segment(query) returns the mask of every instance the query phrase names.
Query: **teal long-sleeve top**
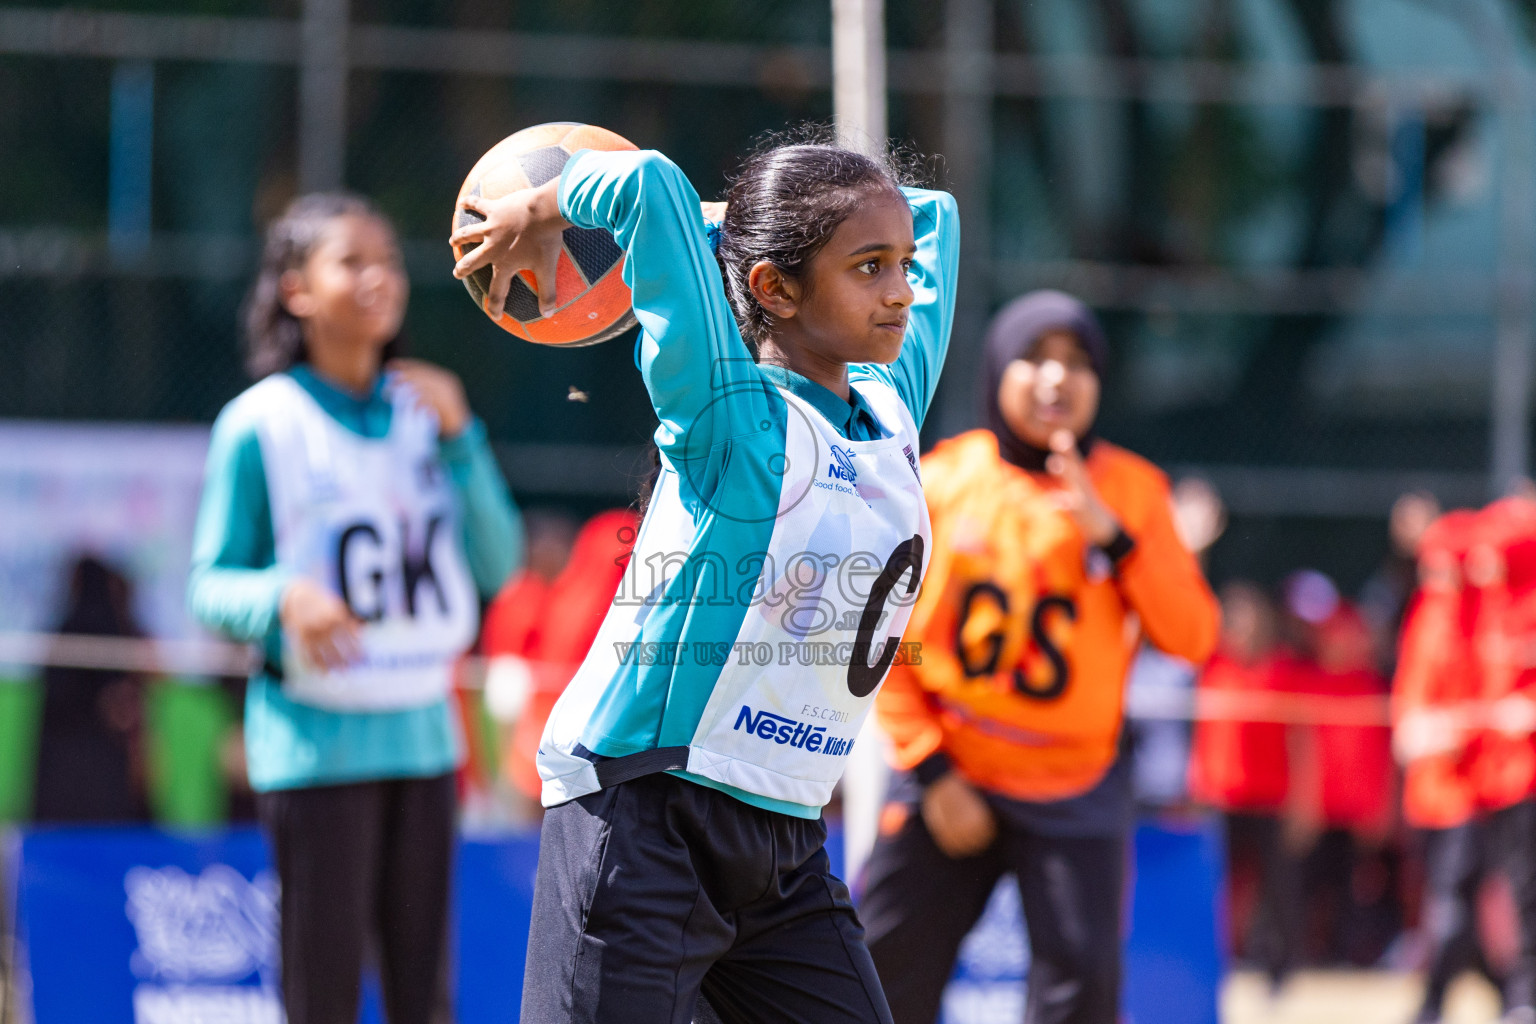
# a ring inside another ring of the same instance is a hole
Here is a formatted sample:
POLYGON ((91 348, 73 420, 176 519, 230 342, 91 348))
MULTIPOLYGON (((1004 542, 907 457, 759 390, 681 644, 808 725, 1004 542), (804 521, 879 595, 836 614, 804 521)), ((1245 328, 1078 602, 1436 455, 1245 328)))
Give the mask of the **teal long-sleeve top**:
MULTIPOLYGON (((453 770, 462 758, 462 739, 447 699, 415 709, 386 712, 338 712, 288 700, 279 681, 260 671, 249 680, 246 704, 246 754, 251 784, 258 792, 389 778, 427 777, 453 770)), ((234 640, 261 644, 271 664, 281 664, 279 603, 291 575, 277 563, 266 475, 256 430, 221 413, 213 426, 203 493, 195 529, 188 596, 194 619, 234 640)), ((521 521, 479 421, 474 419, 460 435, 441 441, 438 454, 452 484, 460 515, 463 552, 479 593, 490 598, 524 558, 521 521)), ((302 364, 287 372, 343 427, 369 439, 387 435, 393 412, 381 378, 367 397, 358 397, 333 385, 302 364)))
MULTIPOLYGON (((750 602, 711 597, 753 593, 760 565, 752 554, 768 551, 778 517, 783 471, 772 468, 785 451, 789 411, 780 389, 801 398, 845 438, 867 440, 891 435, 898 424, 880 422, 856 387, 847 400, 785 368, 756 364, 738 332, 695 191, 677 166, 657 151, 580 152, 565 164, 558 189, 561 214, 576 227, 609 231, 628 255, 623 272, 641 329, 634 356, 659 421, 654 437, 662 456, 663 478, 657 493, 675 496, 652 504, 640 533, 657 528, 689 539, 683 567, 637 611, 630 639, 662 649, 686 649, 696 641, 717 642, 739 636, 750 602)), ((729 666, 661 658, 656 664, 625 662, 609 678, 579 674, 562 700, 591 711, 578 721, 558 721, 540 765, 548 768, 546 798, 561 791, 561 778, 579 778, 581 751, 609 758, 690 742, 719 679, 729 666)), ((904 345, 893 364, 850 363, 849 382, 875 381, 893 390, 919 426, 928 412, 947 351, 953 315, 960 223, 954 198, 940 192, 903 188, 913 219, 915 253, 907 279, 913 290, 904 345)), ((673 773, 769 810, 809 818, 820 816, 821 808, 753 793, 687 771, 673 773)))

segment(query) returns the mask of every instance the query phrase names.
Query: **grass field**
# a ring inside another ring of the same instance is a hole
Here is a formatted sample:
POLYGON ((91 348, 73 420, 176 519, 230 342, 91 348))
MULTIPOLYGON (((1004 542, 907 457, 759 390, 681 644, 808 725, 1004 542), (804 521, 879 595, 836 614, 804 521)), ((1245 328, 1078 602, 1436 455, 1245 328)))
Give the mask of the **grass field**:
MULTIPOLYGON (((1242 972, 1231 975, 1222 989, 1221 1010, 1222 1024, 1408 1024, 1416 1013, 1423 985, 1416 975, 1367 971, 1303 971, 1290 981, 1276 999, 1271 999, 1262 974, 1242 972)), ((1465 976, 1452 987, 1446 1008, 1444 1024, 1491 1024, 1498 1019, 1499 1009, 1496 991, 1479 978, 1465 976)))

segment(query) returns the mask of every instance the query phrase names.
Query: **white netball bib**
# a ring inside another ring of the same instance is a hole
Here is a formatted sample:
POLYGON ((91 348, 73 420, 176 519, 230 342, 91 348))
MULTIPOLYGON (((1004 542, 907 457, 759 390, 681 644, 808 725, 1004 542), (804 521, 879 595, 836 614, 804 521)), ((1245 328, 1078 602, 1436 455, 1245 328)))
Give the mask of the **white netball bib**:
POLYGON ((619 591, 586 659, 549 718, 538 752, 544 804, 549 807, 594 791, 605 785, 582 737, 593 729, 625 737, 617 744, 601 734, 594 740, 615 763, 601 770, 622 775, 625 756, 660 751, 658 764, 637 765, 647 772, 668 764, 762 797, 817 808, 828 802, 878 687, 896 658, 912 654, 899 643, 917 596, 931 534, 917 467, 918 429, 894 389, 878 381, 856 381, 855 386, 893 437, 869 441, 845 440, 815 408, 781 388, 787 408, 783 447, 743 457, 776 479, 772 521, 746 531, 760 547, 726 550, 699 536, 699 521, 731 519, 723 510, 707 508, 697 515, 681 499, 676 471, 661 476, 619 591), (686 687, 709 686, 688 728, 687 747, 634 745, 633 738, 660 731, 657 691, 664 682, 670 704, 693 704, 694 693, 673 693, 686 672, 686 687), (684 590, 677 583, 708 578, 715 582, 684 590), (648 635, 644 631, 657 615, 667 620, 648 635), (628 753, 608 753, 626 742, 628 753))
POLYGON ((786 477, 757 592, 735 640, 730 666, 721 673, 690 745, 688 771, 761 795, 817 807, 828 801, 879 687, 895 658, 909 656, 899 645, 916 598, 932 534, 917 467, 918 431, 903 403, 888 386, 863 380, 855 385, 883 424, 900 425, 892 437, 873 441, 848 441, 808 404, 787 391, 786 477))
POLYGON ((362 622, 362 660, 343 671, 327 672, 306 663, 285 636, 282 667, 284 693, 300 702, 342 711, 385 711, 421 706, 442 698, 450 688, 453 661, 474 641, 478 615, 476 591, 460 550, 459 523, 452 492, 438 454, 438 425, 435 415, 401 392, 393 395, 390 429, 384 438, 370 440, 342 427, 293 379, 279 373, 260 382, 242 396, 256 420, 268 486, 278 564, 335 592, 362 622))

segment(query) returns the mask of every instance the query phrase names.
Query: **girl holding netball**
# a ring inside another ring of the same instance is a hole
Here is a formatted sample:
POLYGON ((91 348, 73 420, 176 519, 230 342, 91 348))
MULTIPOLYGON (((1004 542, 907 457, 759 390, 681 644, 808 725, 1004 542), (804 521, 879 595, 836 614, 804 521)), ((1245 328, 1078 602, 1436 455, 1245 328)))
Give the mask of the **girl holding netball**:
POLYGON ((790 145, 751 157, 730 189, 718 232, 706 226, 694 188, 659 152, 578 152, 546 186, 468 205, 487 220, 454 233, 455 243, 474 246, 454 272, 494 266, 489 308, 498 310, 514 271, 533 270, 542 309, 551 307, 559 233, 569 225, 610 230, 628 255, 624 273, 642 329, 636 358, 660 422, 655 437, 663 464, 624 579, 590 653, 550 716, 538 758, 546 807, 522 1014, 524 1021, 690 1022, 703 997, 723 1021, 889 1022, 890 1017, 846 888, 830 871, 821 814, 897 646, 927 560, 928 521, 916 464, 919 430, 948 348, 959 226, 947 194, 904 188, 882 163, 830 145, 790 145))
POLYGON ((1141 640, 1197 664, 1210 655, 1217 637, 1218 609, 1193 557, 1177 536, 1166 478, 1145 460, 1094 436, 1107 346, 1098 321, 1082 302, 1057 292, 1035 292, 1013 302, 995 317, 986 340, 981 402, 984 428, 945 441, 922 461, 935 538, 930 573, 908 629, 908 640, 922 644, 922 661, 897 668, 880 698, 878 709, 903 769, 870 860, 864 911, 875 961, 899 1024, 932 1024, 961 940, 979 917, 1000 875, 1012 872, 1018 881, 1031 949, 1026 1020, 1032 1024, 1116 1024, 1119 1018, 1121 892, 1132 787, 1120 750, 1126 677, 1141 640))
POLYGON ((225 407, 214 426, 194 545, 189 601, 195 618, 234 639, 260 644, 266 661, 248 684, 245 728, 249 771, 279 875, 284 1004, 289 1024, 332 1024, 356 1019, 365 948, 377 951, 390 1024, 426 1024, 441 1003, 455 803, 454 773, 462 748, 448 700, 453 664, 476 637, 480 597, 493 595, 521 558, 521 527, 479 422, 471 414, 456 376, 433 365, 395 358, 409 287, 392 227, 375 209, 357 197, 337 194, 300 197, 270 228, 247 314, 248 366, 258 382, 225 407))

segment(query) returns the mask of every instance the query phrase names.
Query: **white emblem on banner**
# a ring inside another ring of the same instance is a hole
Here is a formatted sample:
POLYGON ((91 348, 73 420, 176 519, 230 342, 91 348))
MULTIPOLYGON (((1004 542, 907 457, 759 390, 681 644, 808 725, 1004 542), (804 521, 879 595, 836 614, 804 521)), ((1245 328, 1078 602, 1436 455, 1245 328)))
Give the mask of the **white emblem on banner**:
POLYGON ((259 969, 275 967, 277 914, 274 888, 269 875, 252 882, 227 865, 215 864, 194 877, 176 866, 159 869, 135 867, 126 874, 127 913, 137 933, 138 945, 133 964, 136 974, 174 981, 240 981, 259 969))
POLYGON ((134 988, 134 1024, 282 1024, 284 1015, 275 985, 278 963, 276 881, 268 872, 251 881, 227 865, 215 864, 194 876, 178 867, 129 869, 125 877, 126 911, 137 935, 137 948, 131 958, 132 972, 145 981, 134 988), (259 972, 261 985, 236 984, 259 972))

